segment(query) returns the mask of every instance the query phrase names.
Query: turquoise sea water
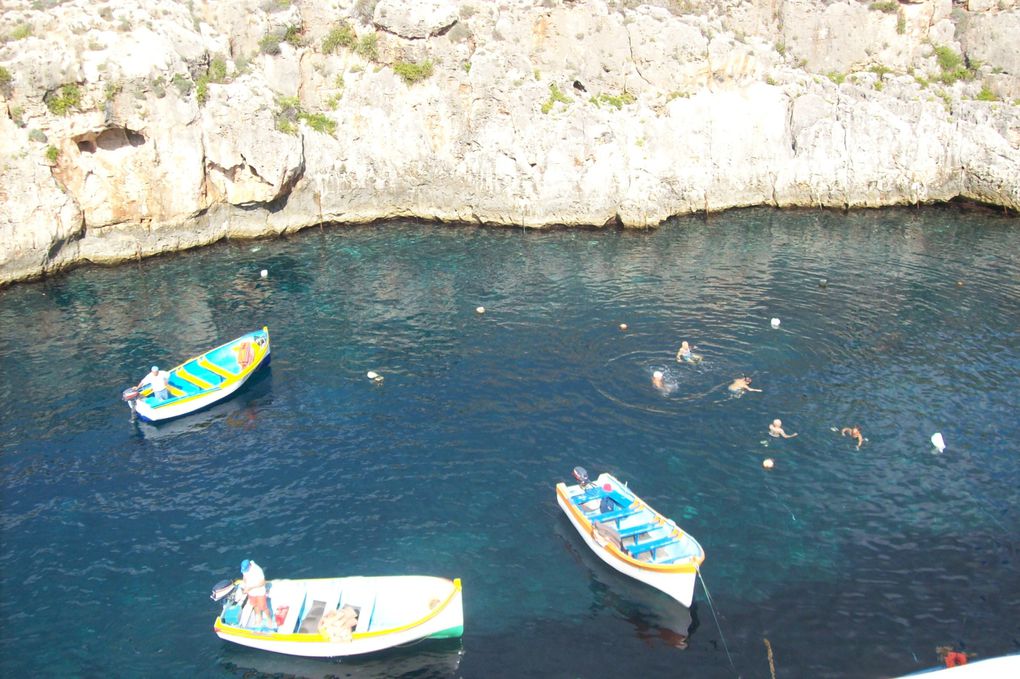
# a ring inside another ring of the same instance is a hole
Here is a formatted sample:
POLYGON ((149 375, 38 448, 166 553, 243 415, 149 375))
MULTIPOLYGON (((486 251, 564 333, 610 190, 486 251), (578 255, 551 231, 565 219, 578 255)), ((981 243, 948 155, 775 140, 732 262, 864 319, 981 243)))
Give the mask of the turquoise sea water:
POLYGON ((0 676, 163 677, 343 676, 584 677, 626 676, 769 677, 768 638, 778 677, 887 677, 932 666, 935 645, 954 644, 986 657, 1020 650, 1020 232, 1017 221, 987 211, 955 208, 850 213, 751 210, 679 220, 650 231, 485 229, 401 223, 369 227, 313 229, 283 240, 231 243, 113 268, 86 267, 47 280, 0 289, 0 585, 5 614, 0 630, 0 676), (270 578, 417 573, 463 578, 466 622, 462 641, 422 644, 366 660, 337 662, 294 659, 231 646, 214 636, 210 586, 236 573, 242 557, 258 560, 270 578), (719 627, 700 584, 692 612, 609 569, 588 552, 556 505, 553 487, 577 465, 615 474, 705 545, 704 576, 719 627), (264 324, 272 331, 273 366, 232 400, 205 413, 159 426, 134 423, 118 395, 155 363, 166 367, 264 324), (678 365, 673 356, 684 338, 706 359, 698 366, 678 365), (731 398, 725 385, 743 373, 764 391, 731 398), (868 440, 860 451, 831 429, 859 423, 868 440), (766 425, 778 416, 797 439, 769 440, 766 425), (942 431, 948 449, 937 455, 928 439, 942 431), (665 393, 650 385, 656 368, 666 372, 665 393), (386 376, 379 386, 364 378, 369 369, 386 376))

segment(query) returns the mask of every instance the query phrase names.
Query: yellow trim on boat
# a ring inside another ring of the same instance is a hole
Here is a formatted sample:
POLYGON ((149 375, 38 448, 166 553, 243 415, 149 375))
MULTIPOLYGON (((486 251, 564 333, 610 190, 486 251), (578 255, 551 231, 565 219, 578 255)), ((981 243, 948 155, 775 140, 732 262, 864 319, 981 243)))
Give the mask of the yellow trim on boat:
POLYGON ((423 624, 438 615, 450 604, 453 599, 461 590, 461 580, 457 577, 453 582, 453 588, 450 594, 444 602, 432 610, 426 615, 418 620, 402 626, 383 630, 360 632, 356 632, 351 635, 354 640, 379 636, 401 632, 423 624))
MULTIPOLYGON (((655 572, 670 573, 695 573, 700 565, 704 560, 704 549, 699 557, 690 557, 690 561, 672 564, 657 564, 636 559, 619 549, 612 541, 606 543, 603 547, 617 558, 635 567, 655 572)), ((555 489, 573 515, 587 527, 587 532, 594 537, 594 525, 576 506, 567 492, 565 483, 560 482, 555 489)), ((644 509, 651 511, 659 522, 665 524, 665 518, 646 504, 638 500, 644 509)), ((674 533, 679 538, 684 534, 677 529, 674 533)))
MULTIPOLYGON (((320 632, 308 633, 289 633, 283 634, 269 631, 263 632, 227 625, 222 622, 222 616, 218 616, 214 624, 214 631, 245 638, 289 642, 333 642, 328 636, 320 632)), ((462 589, 461 579, 456 577, 453 581, 453 589, 445 601, 418 620, 402 626, 383 630, 352 633, 352 640, 368 638, 401 632, 423 624, 435 617, 445 609, 462 589)), ((318 579, 308 579, 308 581, 318 581, 333 580, 337 578, 322 578, 318 579)))
POLYGON ((222 623, 222 618, 218 617, 214 625, 214 631, 244 638, 289 642, 329 642, 330 640, 325 634, 317 632, 313 633, 290 633, 284 634, 268 631, 262 632, 233 626, 222 623))
POLYGON ((203 355, 198 360, 198 364, 202 367, 226 379, 232 379, 236 377, 236 375, 209 361, 207 356, 203 355))

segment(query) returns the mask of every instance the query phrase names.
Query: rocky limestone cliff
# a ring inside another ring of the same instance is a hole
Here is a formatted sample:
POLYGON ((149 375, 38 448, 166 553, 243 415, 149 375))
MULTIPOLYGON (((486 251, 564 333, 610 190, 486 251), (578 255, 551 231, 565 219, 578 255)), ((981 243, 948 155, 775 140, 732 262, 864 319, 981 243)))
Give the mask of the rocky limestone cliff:
POLYGON ((323 222, 352 223, 402 217, 527 226, 594 224, 653 225, 674 214, 752 205, 850 207, 924 203, 964 198, 1020 210, 1020 6, 1016 0, 861 2, 849 0, 238 0, 232 2, 152 0, 4 0, 0 35, 0 284, 32 277, 82 261, 112 262, 205 244, 223 238, 285 233, 323 222))

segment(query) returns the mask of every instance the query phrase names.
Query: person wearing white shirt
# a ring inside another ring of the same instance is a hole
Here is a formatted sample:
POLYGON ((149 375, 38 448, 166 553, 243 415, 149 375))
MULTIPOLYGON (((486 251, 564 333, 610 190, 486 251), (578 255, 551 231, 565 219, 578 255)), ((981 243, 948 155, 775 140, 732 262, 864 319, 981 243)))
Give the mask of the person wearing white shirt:
POLYGON ((151 371, 142 379, 137 388, 140 389, 147 385, 151 386, 153 392, 153 396, 159 401, 164 401, 170 398, 168 387, 169 372, 165 371, 160 371, 157 366, 152 366, 151 371))
POLYGON ((246 559, 241 562, 242 581, 241 586, 242 591, 248 595, 248 599, 252 607, 252 613, 249 626, 256 627, 264 618, 266 627, 276 628, 267 604, 267 594, 265 576, 262 568, 252 560, 246 559))

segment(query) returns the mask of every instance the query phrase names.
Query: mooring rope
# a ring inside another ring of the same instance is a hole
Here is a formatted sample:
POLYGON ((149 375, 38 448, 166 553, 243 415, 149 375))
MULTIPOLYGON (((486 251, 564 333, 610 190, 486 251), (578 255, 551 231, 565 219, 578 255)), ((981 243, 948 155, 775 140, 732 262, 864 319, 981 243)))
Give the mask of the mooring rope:
POLYGON ((706 595, 707 600, 718 630, 729 662, 732 668, 736 670, 732 657, 728 649, 728 645, 726 641, 713 605, 711 597, 703 576, 700 571, 700 567, 696 565, 695 567, 697 572, 698 578, 701 582, 706 595))
POLYGON ((767 649, 768 659, 771 675, 771 679, 776 679, 776 673, 775 668, 773 651, 770 643, 768 639, 764 637, 763 641, 767 649))

